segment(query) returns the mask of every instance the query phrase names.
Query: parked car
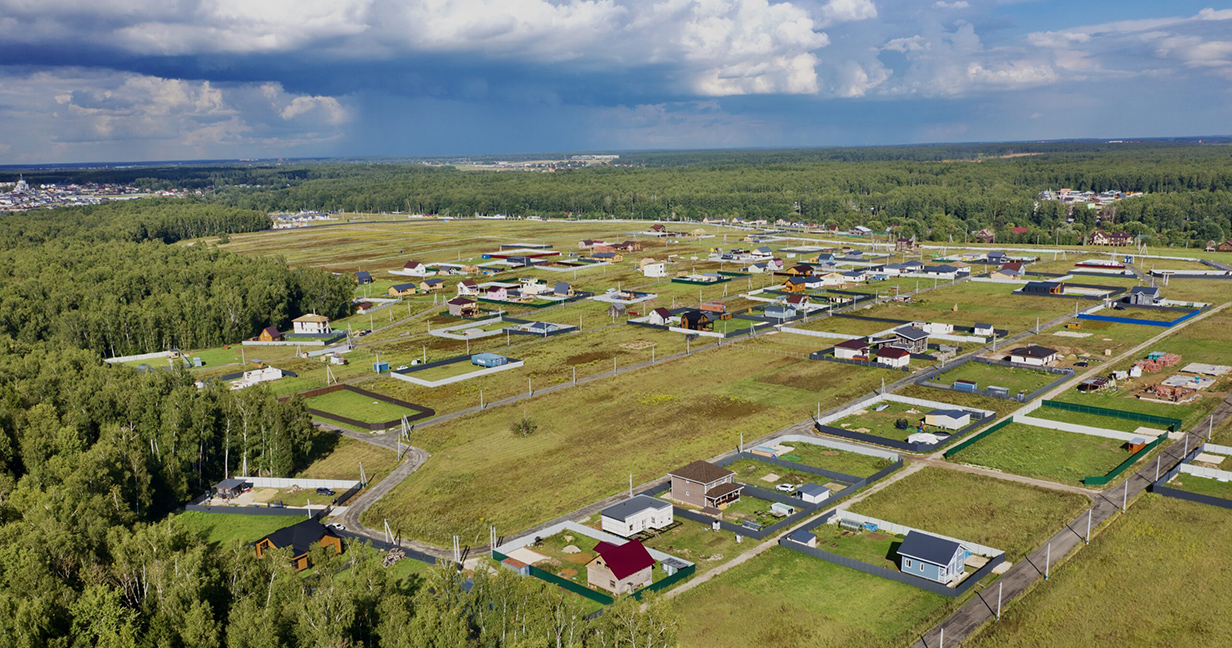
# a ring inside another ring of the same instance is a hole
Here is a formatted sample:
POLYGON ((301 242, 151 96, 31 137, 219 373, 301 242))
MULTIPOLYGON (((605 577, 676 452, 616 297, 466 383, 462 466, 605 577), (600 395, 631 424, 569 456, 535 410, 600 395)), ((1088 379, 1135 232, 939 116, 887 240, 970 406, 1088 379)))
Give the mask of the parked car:
POLYGON ((324 487, 320 487, 316 489, 316 494, 326 496, 335 496, 335 491, 329 488, 324 487))
POLYGON ((793 492, 796 488, 794 484, 782 483, 776 486, 776 490, 787 493, 793 492))
POLYGON ((336 531, 345 531, 346 527, 340 523, 331 523, 327 525, 327 527, 336 531))
POLYGON ((1074 363, 1074 366, 1084 368, 1089 366, 1089 363, 1086 361, 1079 361, 1074 363))
POLYGON ((406 370, 410 368, 408 365, 400 365, 402 366, 398 366, 395 370, 397 371, 401 371, 406 370))

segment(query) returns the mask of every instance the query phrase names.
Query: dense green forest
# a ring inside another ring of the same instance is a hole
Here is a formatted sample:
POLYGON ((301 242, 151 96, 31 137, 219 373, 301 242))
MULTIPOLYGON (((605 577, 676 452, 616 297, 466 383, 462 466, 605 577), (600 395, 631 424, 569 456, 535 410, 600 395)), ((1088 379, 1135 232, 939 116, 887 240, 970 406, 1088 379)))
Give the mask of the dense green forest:
POLYGON ((190 202, 139 201, 94 207, 34 212, 0 219, 0 332, 25 342, 44 340, 93 350, 108 357, 180 348, 185 350, 241 341, 269 325, 287 327, 291 318, 311 311, 338 318, 349 313, 351 281, 314 270, 290 268, 280 260, 242 257, 200 245, 166 245, 181 238, 257 230, 268 226, 269 219, 257 212, 190 202))
MULTIPOLYGON (((1174 142, 1131 144, 1065 142, 1057 143, 754 151, 622 153, 618 166, 563 170, 552 173, 463 171, 447 165, 366 161, 277 165, 186 166, 82 172, 39 172, 48 178, 83 180, 121 175, 148 186, 209 186, 206 199, 213 203, 262 213, 278 210, 320 209, 333 211, 423 213, 458 216, 502 213, 515 216, 672 219, 733 218, 776 220, 780 218, 848 227, 857 224, 927 240, 961 240, 983 229, 994 230, 1000 242, 1052 241, 1076 244, 1098 226, 1140 235, 1152 245, 1193 245, 1232 237, 1232 145, 1174 142), (1039 199, 1041 190, 1060 189, 1142 191, 1148 195, 1095 209, 1039 199)), ((208 230, 212 223, 160 223, 148 229, 152 238, 208 230)))
POLYGON ((185 369, 148 372, 104 364, 99 355, 233 341, 310 309, 339 316, 348 305, 351 281, 316 270, 291 270, 279 259, 249 259, 206 246, 167 244, 185 237, 267 228, 269 219, 256 212, 199 203, 142 201, 91 208, 9 215, 0 220, 0 306, 0 543, 0 645, 27 648, 236 648, 623 647, 657 648, 675 645, 675 621, 656 603, 619 602, 595 620, 557 588, 507 572, 479 575, 468 589, 455 569, 439 567, 423 578, 396 579, 382 566, 379 552, 355 542, 340 556, 314 550, 312 571, 296 573, 285 548, 259 559, 245 543, 210 544, 173 512, 228 473, 287 476, 302 470, 334 443, 334 435, 316 430, 300 398, 279 402, 264 385, 233 391, 216 384, 199 389, 185 369))

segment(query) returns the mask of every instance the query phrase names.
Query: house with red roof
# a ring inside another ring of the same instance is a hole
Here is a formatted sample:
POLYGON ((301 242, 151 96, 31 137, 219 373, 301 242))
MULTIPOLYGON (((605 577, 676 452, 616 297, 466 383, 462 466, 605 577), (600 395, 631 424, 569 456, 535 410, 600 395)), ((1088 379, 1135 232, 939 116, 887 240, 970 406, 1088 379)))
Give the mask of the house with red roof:
POLYGON ((598 542, 594 548, 595 556, 587 565, 588 584, 592 587, 610 592, 614 595, 619 595, 633 592, 652 583, 652 572, 655 561, 639 540, 632 540, 621 545, 617 545, 604 541, 598 542))

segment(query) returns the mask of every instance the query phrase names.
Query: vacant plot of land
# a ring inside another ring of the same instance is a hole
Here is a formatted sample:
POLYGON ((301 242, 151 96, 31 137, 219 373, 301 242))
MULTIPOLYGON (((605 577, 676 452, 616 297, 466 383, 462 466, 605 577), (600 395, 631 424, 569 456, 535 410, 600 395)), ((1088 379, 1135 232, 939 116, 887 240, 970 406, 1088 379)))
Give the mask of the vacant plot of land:
POLYGON ((251 543, 277 530, 300 522, 304 518, 297 516, 256 516, 237 514, 206 513, 195 511, 188 511, 173 517, 177 522, 202 536, 208 542, 224 546, 236 541, 244 543, 251 543))
POLYGON ((1061 376, 1031 369, 990 365, 978 362, 969 362, 934 377, 937 382, 949 385, 961 380, 975 382, 980 390, 992 386, 1004 387, 1012 394, 1023 392, 1030 393, 1048 384, 1061 376))
POLYGON ((802 646, 821 648, 878 648, 904 644, 952 605, 946 597, 777 547, 672 600, 672 606, 681 617, 679 637, 680 645, 691 648, 796 648, 802 646))
POLYGON ((791 403, 795 390, 764 384, 757 400, 726 394, 730 386, 756 370, 770 370, 798 361, 744 350, 740 345, 731 345, 653 367, 537 397, 517 407, 496 408, 416 431, 414 444, 432 452, 433 458, 367 512, 376 525, 386 517, 408 537, 447 544, 456 532, 467 542, 482 541, 490 524, 505 534, 549 519, 625 489, 630 472, 638 484, 662 477, 669 470, 734 447, 741 431, 749 439, 806 419, 818 399, 828 408, 869 390, 872 382, 848 375, 824 392, 806 393, 809 405, 803 407, 774 404, 777 389, 780 402, 791 403), (522 438, 509 431, 513 422, 525 414, 540 426, 532 436, 522 438))
POLYGON ((1042 646, 1054 648, 1088 648, 1092 646, 1165 646, 1191 648, 1225 645, 1232 634, 1232 616, 1218 612, 1232 602, 1232 563, 1224 543, 1210 540, 1232 535, 1232 518, 1226 510, 1148 494, 1063 567, 1052 571, 1050 582, 1008 607, 1000 622, 986 624, 980 634, 963 644, 977 648, 1024 648, 1042 646), (1132 623, 1126 623, 1126 610, 1149 610, 1153 613, 1134 615, 1132 623))
POLYGON ((851 506, 851 511, 1004 550, 1008 560, 1015 561, 1030 552, 1091 503, 1081 495, 1047 490, 994 478, 938 468, 924 468, 851 506))
POLYGON ((1036 477, 1062 483, 1080 484, 1085 476, 1103 476, 1130 456, 1123 441, 1089 435, 1041 428, 1015 423, 1011 424, 969 446, 953 457, 955 461, 977 465, 1031 477, 1036 477))
POLYGON ((396 404, 362 395, 358 393, 343 389, 309 398, 305 401, 308 407, 367 423, 382 423, 399 420, 403 416, 415 416, 418 412, 396 404))
MULTIPOLYGON (((861 313, 869 315, 902 320, 988 322, 995 326, 1016 332, 1035 326, 1037 316, 1045 322, 1072 310, 1073 306, 1068 300, 1042 298, 1012 294, 1012 287, 998 284, 966 282, 926 292, 916 297, 908 304, 889 304, 861 313)), ((932 284, 921 279, 921 287, 932 284)))
POLYGON ((385 477, 398 463, 395 451, 346 437, 340 437, 336 445, 329 454, 313 462, 298 476, 306 478, 323 479, 359 480, 361 463, 370 486, 385 477))
POLYGON ((1189 474, 1179 474, 1167 485, 1178 489, 1200 494, 1226 499, 1232 499, 1232 483, 1219 481, 1215 479, 1189 474))
POLYGON ((802 442, 793 442, 786 444, 793 450, 780 458, 814 467, 859 477, 866 477, 891 465, 892 461, 884 458, 837 450, 821 445, 802 442))
POLYGON ((754 460, 742 459, 731 463, 728 467, 736 473, 736 481, 767 489, 772 489, 779 484, 790 484, 796 486, 810 482, 823 484, 827 482, 825 478, 805 472, 797 471, 771 464, 754 460), (775 477, 768 481, 765 477, 775 477))
POLYGON ((1031 412, 1030 416, 1041 419, 1057 421, 1098 428, 1133 433, 1140 427, 1145 427, 1155 429, 1163 429, 1159 425, 1152 423, 1083 412, 1077 412, 1044 406, 1031 412))
POLYGON ((724 511, 724 519, 737 524, 744 522, 753 522, 763 527, 771 525, 781 519, 771 514, 771 506, 772 502, 760 499, 744 494, 739 500, 729 505, 724 511))

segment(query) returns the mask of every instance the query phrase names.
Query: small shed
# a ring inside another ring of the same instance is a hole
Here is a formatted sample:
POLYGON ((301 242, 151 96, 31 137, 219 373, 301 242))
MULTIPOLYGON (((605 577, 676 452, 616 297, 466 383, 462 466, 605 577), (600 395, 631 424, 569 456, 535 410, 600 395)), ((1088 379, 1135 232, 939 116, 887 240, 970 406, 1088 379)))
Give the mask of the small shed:
POLYGON ((1144 449, 1147 444, 1146 438, 1141 437, 1135 437, 1126 443, 1126 447, 1131 454, 1134 454, 1144 449))
POLYGON ((241 494, 246 490, 245 485, 247 485, 250 489, 251 485, 241 479, 229 478, 221 481, 214 485, 212 489, 213 496, 222 498, 231 499, 236 497, 241 494))
POLYGON ((371 275, 368 271, 357 271, 356 274, 356 280, 359 285, 365 285, 373 283, 373 279, 371 275))
POLYGON ((804 529, 800 529, 789 534, 788 538, 793 541, 815 549, 817 545, 816 536, 812 533, 804 529))
POLYGON ((480 353, 472 356, 471 359, 472 364, 484 367, 493 367, 505 365, 510 361, 507 357, 491 353, 480 353))
POLYGON ((805 483, 797 488, 795 494, 804 502, 810 504, 818 504, 828 499, 830 492, 826 487, 813 483, 805 483))
POLYGON ((954 381, 953 387, 956 391, 960 391, 972 393, 976 392, 978 388, 978 384, 976 381, 959 379, 954 381))
POLYGON ((969 424, 970 420, 970 413, 962 410, 952 409, 935 409, 925 414, 925 424, 952 430, 959 429, 969 424))

